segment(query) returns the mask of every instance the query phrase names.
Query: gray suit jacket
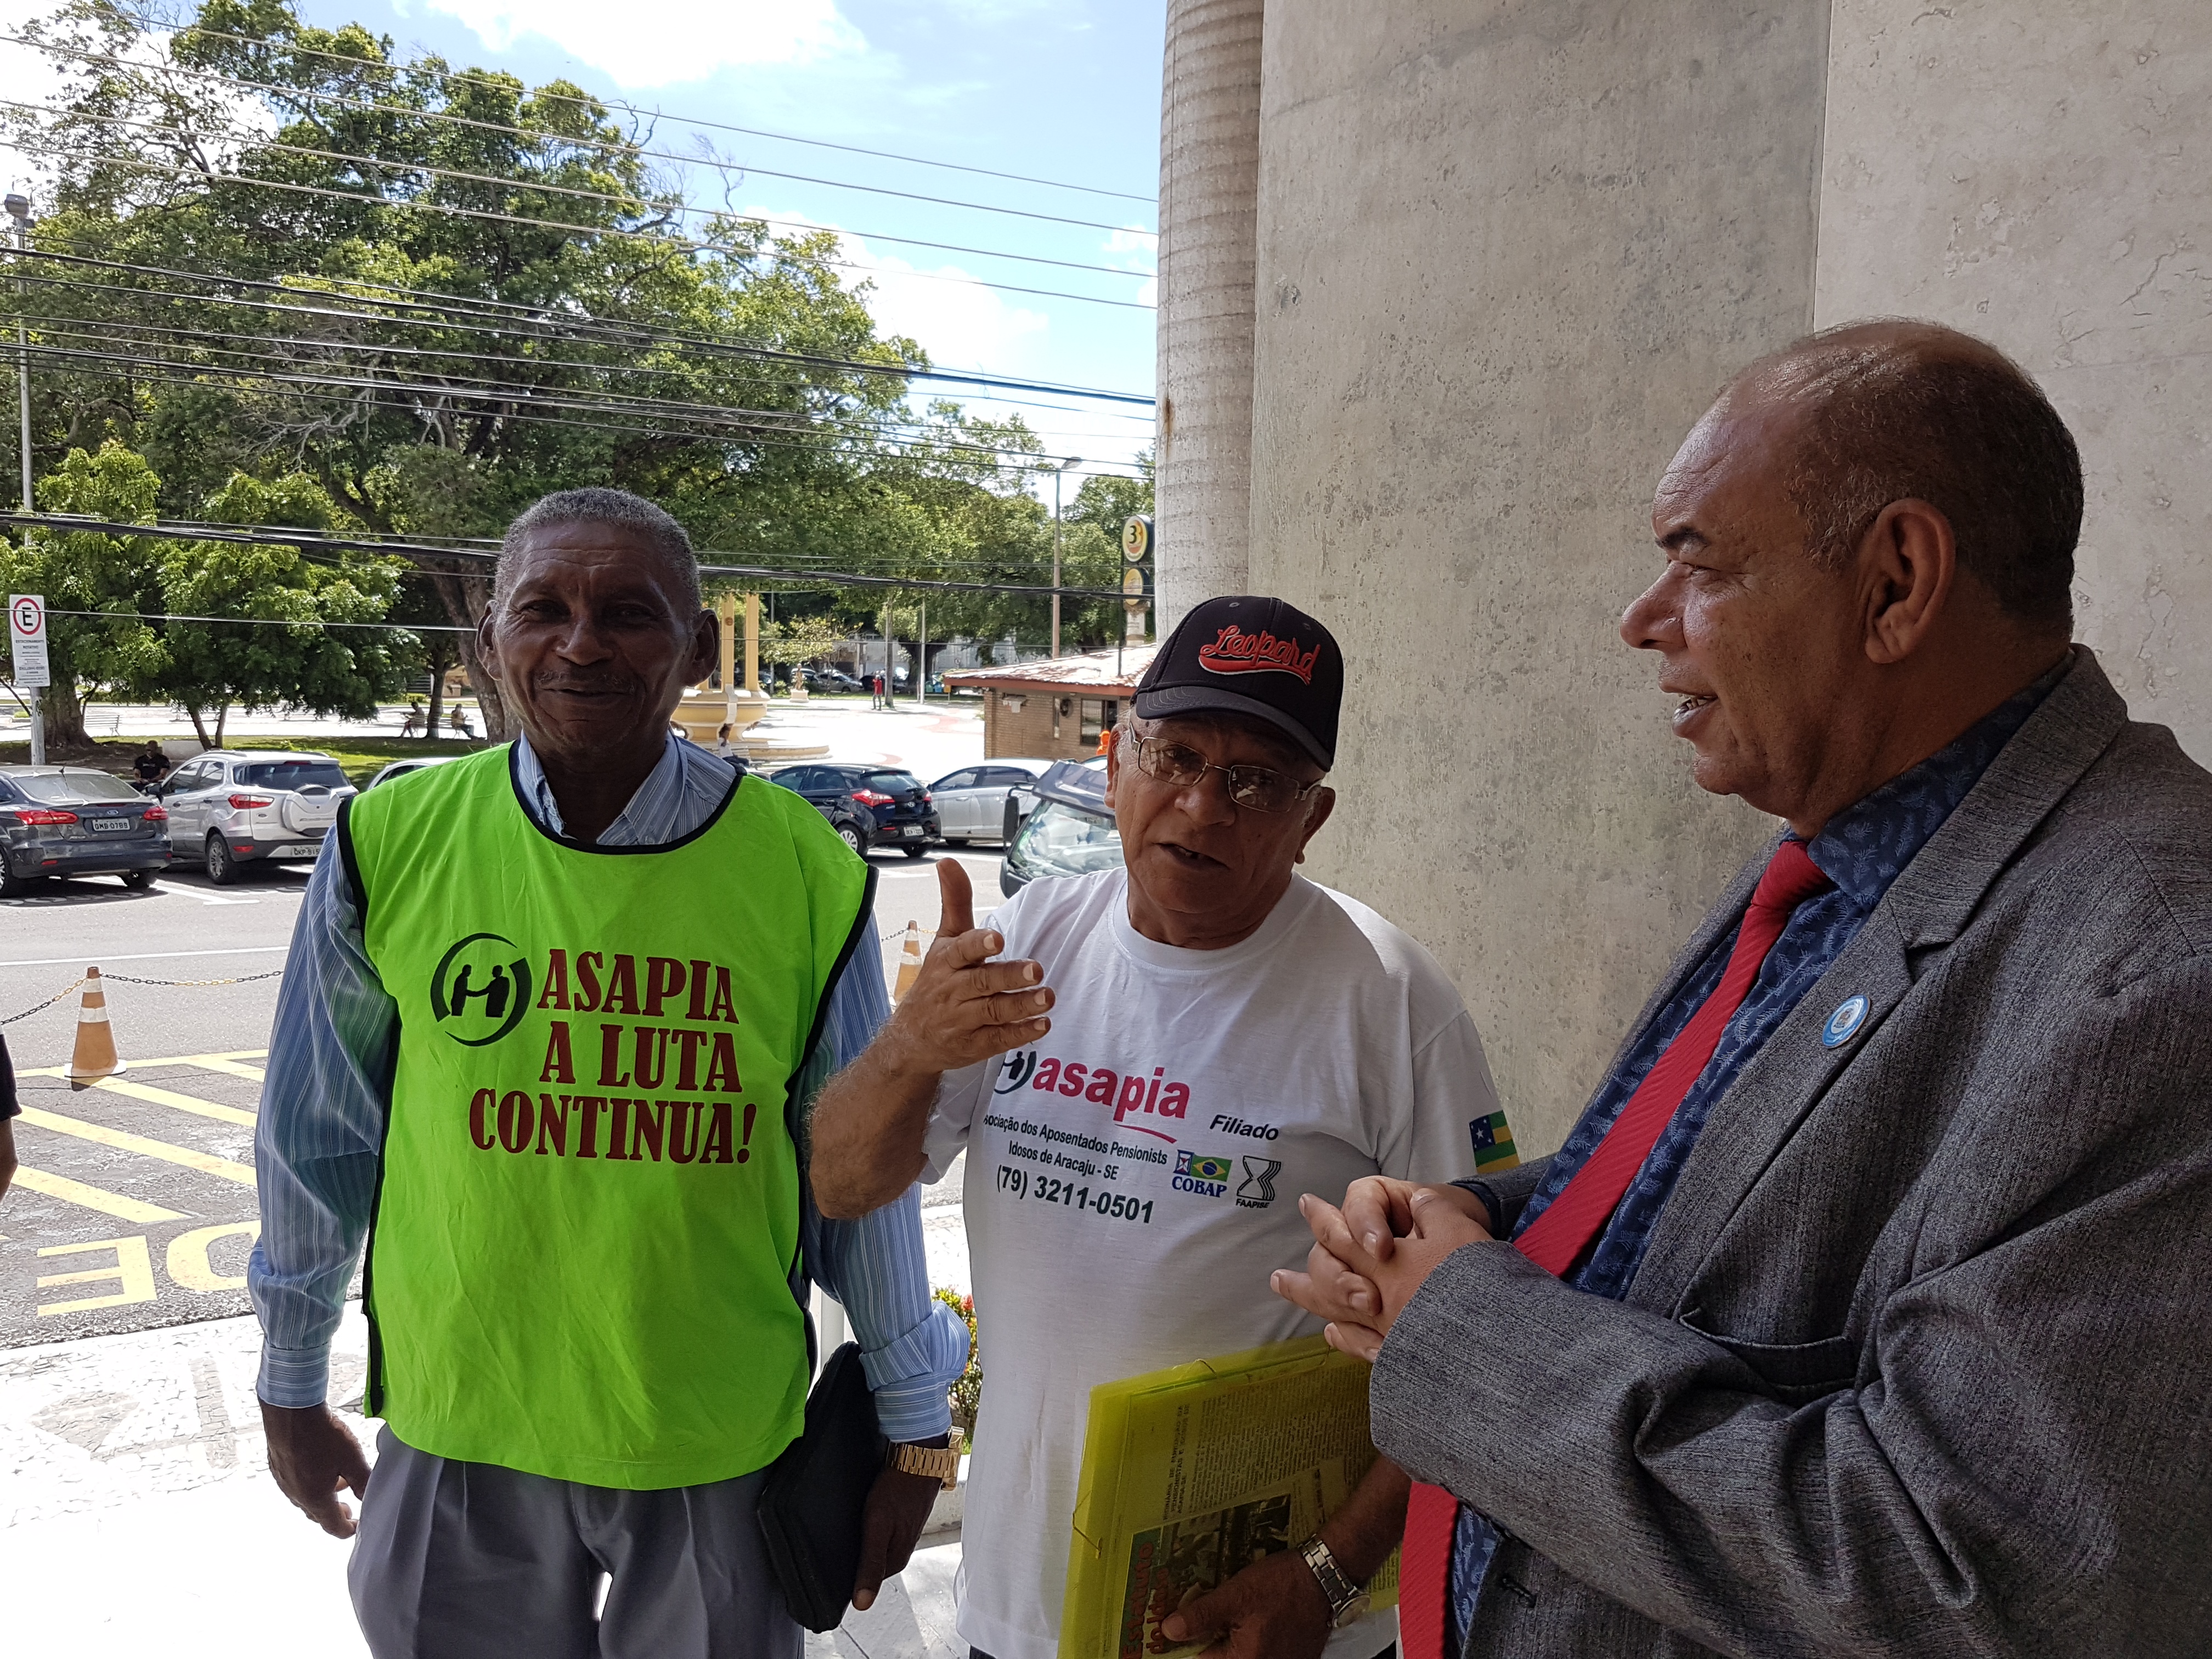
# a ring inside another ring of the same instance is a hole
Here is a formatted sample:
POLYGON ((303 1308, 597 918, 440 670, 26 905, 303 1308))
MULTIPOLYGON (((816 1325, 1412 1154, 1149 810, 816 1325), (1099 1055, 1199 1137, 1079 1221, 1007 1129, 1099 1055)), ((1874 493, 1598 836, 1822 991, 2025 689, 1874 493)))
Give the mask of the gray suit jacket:
MULTIPOLYGON (((2212 1653, 2212 778, 2160 727, 2137 724, 2087 650, 1715 1108, 1624 1304, 1573 1291, 1500 1243, 1462 1249, 1437 1269, 1396 1323, 1372 1376, 1374 1437, 1389 1456, 1480 1507, 1508 1531, 1467 1650, 1480 1656, 2145 1656, 2212 1653), (1873 1005, 1857 1036, 1834 1050, 1820 1041, 1829 1011, 1855 993, 1873 1005)), ((1765 858, 1743 871, 1686 948, 1638 1024, 1639 1030, 1746 904, 1765 858)), ((1539 1164, 1495 1185, 1510 1217, 1536 1183, 1539 1164)))

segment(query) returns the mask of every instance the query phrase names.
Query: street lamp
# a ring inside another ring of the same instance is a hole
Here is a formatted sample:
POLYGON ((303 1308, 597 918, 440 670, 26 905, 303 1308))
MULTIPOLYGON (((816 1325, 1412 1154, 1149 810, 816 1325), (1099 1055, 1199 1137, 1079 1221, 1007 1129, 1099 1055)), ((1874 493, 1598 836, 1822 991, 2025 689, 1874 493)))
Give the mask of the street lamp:
POLYGON ((1051 609, 1051 655, 1055 659, 1060 654, 1061 603, 1060 590, 1061 584, 1062 527, 1061 507, 1061 477, 1066 469, 1081 464, 1082 457, 1068 457, 1054 468, 1054 535, 1051 609))

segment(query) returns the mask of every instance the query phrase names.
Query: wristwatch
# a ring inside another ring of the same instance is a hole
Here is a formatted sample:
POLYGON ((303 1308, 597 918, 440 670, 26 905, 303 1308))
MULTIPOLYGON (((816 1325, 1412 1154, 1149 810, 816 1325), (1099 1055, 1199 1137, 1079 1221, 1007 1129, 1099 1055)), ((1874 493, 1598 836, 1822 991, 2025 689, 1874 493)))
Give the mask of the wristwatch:
POLYGON ((889 1466, 903 1473, 940 1480, 943 1490, 949 1492, 957 1487, 960 1455, 956 1446, 932 1446, 896 1442, 890 1446, 887 1458, 889 1466))
POLYGON ((1369 1609, 1369 1597, 1365 1588, 1351 1581, 1329 1547, 1316 1533, 1297 1547, 1330 1605, 1333 1628, 1343 1629, 1364 1616, 1369 1609))

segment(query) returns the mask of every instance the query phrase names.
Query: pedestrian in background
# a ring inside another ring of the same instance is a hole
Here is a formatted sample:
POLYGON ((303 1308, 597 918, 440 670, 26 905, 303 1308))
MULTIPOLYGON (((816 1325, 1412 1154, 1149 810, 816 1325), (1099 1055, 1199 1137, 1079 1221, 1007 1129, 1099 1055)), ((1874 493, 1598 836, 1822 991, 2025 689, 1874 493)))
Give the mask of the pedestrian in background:
POLYGON ((947 1389, 968 1356, 965 1325, 930 1299, 915 1193, 848 1222, 823 1223, 810 1200, 800 1124, 820 1080, 865 1045, 889 1010, 872 931, 872 876, 808 804, 672 735, 670 714, 715 659, 716 619, 701 608, 696 556, 675 520, 635 495, 591 489, 545 497, 504 538, 478 642, 522 736, 349 800, 309 880, 280 994, 255 1146, 263 1223, 248 1280, 266 1338, 258 1384, 272 1474, 290 1500, 334 1536, 356 1531, 338 1488, 365 1496, 349 1575, 356 1613, 375 1659, 615 1655, 674 1659, 799 1659, 803 1638, 771 1574, 756 1511, 768 1468, 799 1432, 810 1371, 807 1302, 816 1279, 845 1305, 893 1457, 869 1493, 856 1602, 902 1566, 952 1467, 947 1389), (325 1401, 329 1344, 365 1236, 364 1307, 372 1330, 367 1410, 384 1419, 374 1472, 325 1401))

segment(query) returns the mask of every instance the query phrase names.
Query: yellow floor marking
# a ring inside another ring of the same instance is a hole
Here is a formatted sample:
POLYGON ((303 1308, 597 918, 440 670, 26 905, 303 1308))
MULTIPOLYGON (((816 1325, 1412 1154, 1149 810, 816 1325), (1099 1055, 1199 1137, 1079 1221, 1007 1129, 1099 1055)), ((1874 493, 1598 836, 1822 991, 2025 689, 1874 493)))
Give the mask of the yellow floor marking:
POLYGON ((234 1125, 252 1127, 258 1121, 255 1113, 130 1080, 112 1078, 97 1081, 88 1086, 155 1104, 166 1106, 234 1125))
POLYGON ((26 1105, 21 1113, 21 1122, 80 1138, 228 1179, 248 1187, 255 1186, 256 1176, 252 1167, 209 1154, 26 1105))
POLYGON ((185 1218, 179 1212, 41 1170, 19 1166, 13 1179, 15 1185, 130 1222, 149 1224, 185 1218))
MULTIPOLYGON (((145 1059, 125 1058, 132 1066, 192 1066, 261 1080, 263 1069, 238 1066, 228 1062, 267 1059, 268 1050, 246 1050, 193 1055, 145 1059)), ((18 1068, 18 1076, 66 1078, 69 1068, 66 1065, 41 1068, 18 1068)))

